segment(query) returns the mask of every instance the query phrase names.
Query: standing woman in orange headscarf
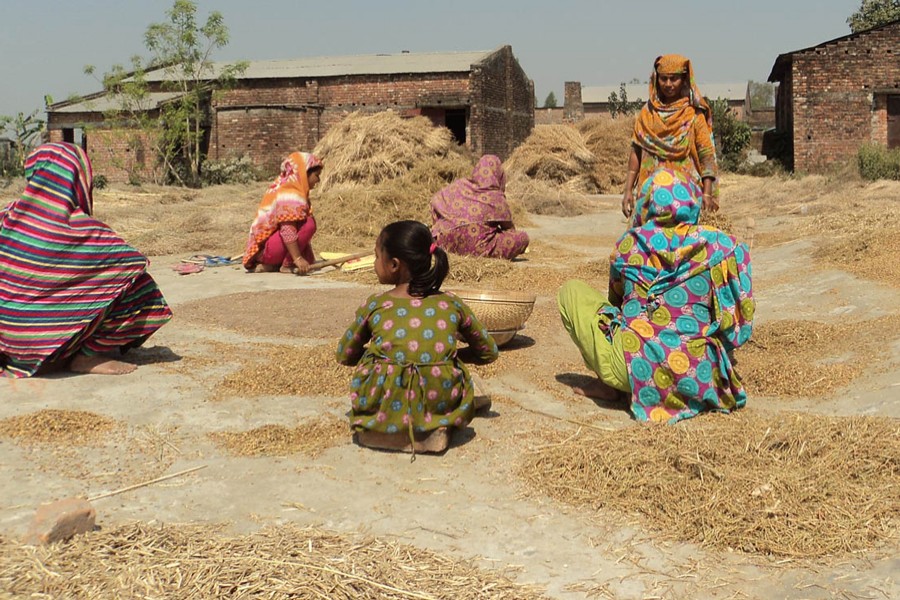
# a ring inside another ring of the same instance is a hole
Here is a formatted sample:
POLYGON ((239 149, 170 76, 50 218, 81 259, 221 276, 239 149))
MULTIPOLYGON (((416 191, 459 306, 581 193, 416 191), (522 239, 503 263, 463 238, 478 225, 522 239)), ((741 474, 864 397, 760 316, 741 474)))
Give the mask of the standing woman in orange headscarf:
POLYGON ((260 270, 266 272, 284 270, 305 276, 315 258, 310 242, 317 228, 310 202, 310 192, 319 181, 323 165, 319 158, 310 153, 294 152, 283 161, 280 174, 268 188, 259 206, 256 218, 251 226, 248 242, 242 261, 248 271, 260 270))
POLYGON ((696 84, 690 60, 680 55, 664 55, 656 58, 649 85, 649 99, 636 119, 628 163, 628 171, 621 209, 627 218, 633 214, 635 190, 640 191, 647 177, 660 166, 682 171, 702 188, 703 205, 713 211, 718 210, 717 190, 715 184, 718 174, 711 110, 696 84))

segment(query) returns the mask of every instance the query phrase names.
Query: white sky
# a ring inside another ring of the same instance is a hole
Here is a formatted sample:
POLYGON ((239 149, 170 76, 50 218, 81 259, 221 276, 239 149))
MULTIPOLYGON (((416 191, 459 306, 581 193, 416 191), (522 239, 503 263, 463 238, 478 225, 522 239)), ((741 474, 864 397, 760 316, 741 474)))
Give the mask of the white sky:
MULTIPOLYGON (((808 47, 850 33, 845 19, 860 6, 859 0, 755 0, 751 2, 722 0, 544 0, 330 0, 322 3, 297 0, 198 0, 198 21, 202 24, 211 10, 222 12, 230 32, 230 44, 212 57, 216 60, 286 59, 295 57, 384 53, 489 50, 509 43, 524 70, 535 82, 537 99, 542 103, 551 90, 562 103, 564 81, 581 81, 584 86, 617 84, 635 77, 646 80, 654 57, 664 53, 681 53, 692 59, 698 82, 765 81, 778 54, 808 47)), ((100 83, 82 73, 86 64, 96 65, 98 76, 116 63, 127 65, 132 54, 148 55, 142 39, 149 23, 164 21, 172 0, 0 0, 0 115, 42 108, 45 93, 58 102, 76 93, 99 91, 100 83)))

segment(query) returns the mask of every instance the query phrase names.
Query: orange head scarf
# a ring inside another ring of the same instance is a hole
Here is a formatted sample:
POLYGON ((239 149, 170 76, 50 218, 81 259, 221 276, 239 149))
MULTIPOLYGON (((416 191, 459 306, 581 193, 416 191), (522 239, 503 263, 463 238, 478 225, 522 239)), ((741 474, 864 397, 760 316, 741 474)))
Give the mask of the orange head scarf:
POLYGON ((311 153, 293 152, 282 162, 280 174, 267 189, 259 206, 256 218, 251 226, 248 243, 243 259, 243 265, 248 266, 269 237, 278 230, 280 224, 287 222, 302 222, 312 214, 309 196, 308 172, 323 166, 322 161, 311 153))
POLYGON ((713 126, 710 108, 696 84, 690 60, 683 56, 671 54, 657 57, 650 78, 648 103, 640 113, 635 124, 633 143, 664 160, 679 160, 687 157, 690 152, 690 131, 694 116, 699 112, 704 116, 711 131, 713 126), (682 97, 667 104, 660 98, 657 80, 658 73, 673 74, 683 74, 682 97))

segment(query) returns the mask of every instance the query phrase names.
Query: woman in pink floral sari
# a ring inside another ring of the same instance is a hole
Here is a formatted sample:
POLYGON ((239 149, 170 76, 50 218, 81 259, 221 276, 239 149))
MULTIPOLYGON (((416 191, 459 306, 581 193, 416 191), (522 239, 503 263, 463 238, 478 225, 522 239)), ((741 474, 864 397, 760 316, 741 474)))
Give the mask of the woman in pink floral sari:
POLYGON ((505 176, 499 156, 485 155, 479 161, 470 178, 457 180, 436 194, 431 203, 433 223, 432 232, 438 245, 446 251, 457 254, 511 259, 523 253, 530 242, 527 233, 514 228, 510 209, 505 197, 505 176))

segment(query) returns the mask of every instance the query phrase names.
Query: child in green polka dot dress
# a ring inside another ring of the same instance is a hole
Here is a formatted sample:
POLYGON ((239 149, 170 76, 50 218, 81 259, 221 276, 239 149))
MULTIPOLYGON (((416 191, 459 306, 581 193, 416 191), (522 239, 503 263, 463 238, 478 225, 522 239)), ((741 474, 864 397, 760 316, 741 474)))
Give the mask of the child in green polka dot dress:
POLYGON ((487 363, 497 359, 499 352, 494 340, 468 307, 457 296, 439 291, 449 269, 448 256, 436 245, 428 227, 416 221, 399 221, 384 227, 375 244, 375 270, 380 283, 395 286, 386 292, 369 297, 356 312, 355 318, 338 344, 336 355, 341 364, 355 366, 350 387, 350 420, 359 445, 416 452, 442 452, 447 448, 452 428, 464 427, 472 418, 475 410, 473 380, 458 355, 458 342, 466 342, 473 360, 487 363))

